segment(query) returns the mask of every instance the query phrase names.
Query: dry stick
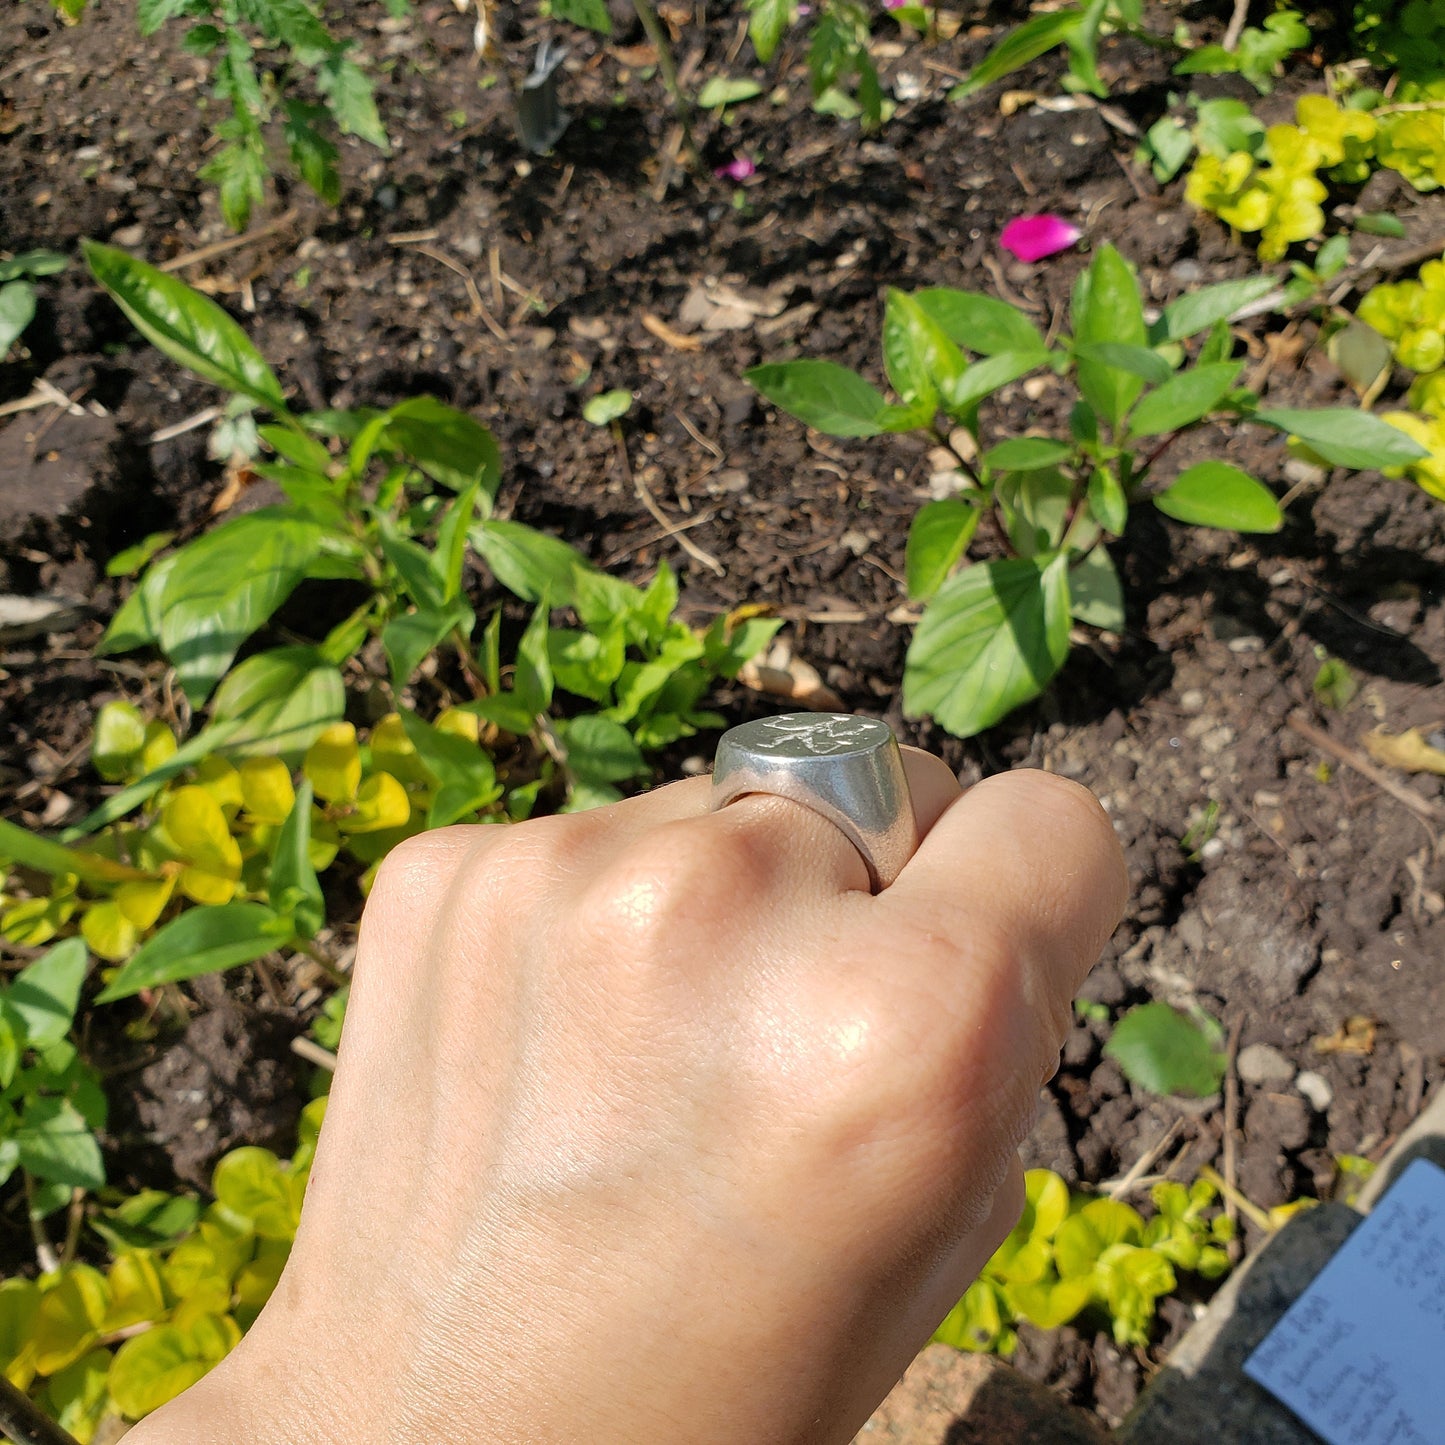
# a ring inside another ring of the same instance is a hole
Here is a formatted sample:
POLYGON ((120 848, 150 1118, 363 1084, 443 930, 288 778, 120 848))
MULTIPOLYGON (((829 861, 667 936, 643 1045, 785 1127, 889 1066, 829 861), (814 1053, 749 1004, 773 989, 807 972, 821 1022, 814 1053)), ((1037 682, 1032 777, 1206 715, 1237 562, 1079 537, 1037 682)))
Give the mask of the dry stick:
POLYGON ((0 1373, 0 1432, 17 1445, 77 1445, 75 1438, 40 1412, 39 1408, 4 1375, 0 1373))
POLYGON ((298 1036, 291 1041, 291 1051, 312 1064, 329 1072, 334 1072, 337 1066, 338 1058, 336 1054, 326 1049, 314 1041, 304 1036, 298 1036))
POLYGON ((507 345, 512 344, 512 338, 486 307, 476 282, 469 269, 446 253, 421 242, 392 243, 404 244, 445 266, 463 279, 474 312, 498 340, 507 345))
MULTIPOLYGON (((1222 1152, 1223 1174, 1232 1192, 1237 1190, 1237 1167, 1235 1139, 1238 1128, 1239 1091, 1236 1061, 1244 1015, 1238 1014, 1232 1022, 1227 1043, 1224 1093, 1223 1148, 1222 1152)), ((1233 1194, 1225 1193, 1225 1214, 1237 1225, 1238 1211, 1233 1194)), ((1239 1247, 1237 1239, 1230 1239, 1230 1258, 1237 1260, 1239 1247)))
POLYGON ((224 407, 214 406, 202 410, 181 421, 160 429, 152 434, 149 439, 150 444, 157 444, 170 440, 215 421, 223 415, 224 407))
POLYGON ((1235 52, 1246 21, 1250 0, 1234 0, 1234 8, 1222 41, 1222 48, 1229 52, 1235 52))
POLYGON ((209 260, 238 248, 247 246, 287 228, 297 219, 299 212, 292 208, 270 223, 240 235, 207 245, 173 258, 161 264, 158 269, 164 272, 174 272, 209 260))
POLYGON ((1296 711, 1287 717, 1287 725, 1312 744, 1352 769, 1413 811, 1422 819, 1432 822, 1445 821, 1445 810, 1410 791, 1368 760, 1363 754, 1340 743, 1312 724, 1296 711))
MULTIPOLYGON (((1445 236, 1438 236, 1430 241, 1393 251, 1377 248, 1370 258, 1341 270, 1332 280, 1331 301, 1336 304, 1367 277, 1391 274, 1411 267, 1440 255, 1445 249, 1445 236)), ((1227 319, 1232 324, 1280 309, 1289 302, 1284 288, 1277 288, 1265 295, 1236 309, 1227 319)))
POLYGON ((726 575, 726 569, 717 559, 696 545, 685 534, 686 529, 700 521, 700 517, 681 523, 676 522, 666 516, 657 503, 642 477, 633 471, 620 425, 614 421, 612 425, 613 435, 625 474, 631 482, 640 500, 664 531, 664 536, 675 539, 685 552, 719 576, 726 575))
POLYGON ((1184 1120, 1178 1117, 1153 1145, 1149 1147, 1121 1178, 1108 1187, 1106 1192, 1110 1199, 1118 1200, 1129 1194, 1146 1172, 1170 1146, 1183 1128, 1184 1120))

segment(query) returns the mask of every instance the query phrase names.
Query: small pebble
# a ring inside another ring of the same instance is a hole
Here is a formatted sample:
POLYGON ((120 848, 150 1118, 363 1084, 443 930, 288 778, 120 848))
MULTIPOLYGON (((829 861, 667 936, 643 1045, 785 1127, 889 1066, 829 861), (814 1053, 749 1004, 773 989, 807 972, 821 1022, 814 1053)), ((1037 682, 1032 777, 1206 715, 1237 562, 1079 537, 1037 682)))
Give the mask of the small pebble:
POLYGON ((1323 1076, 1316 1071, 1308 1070, 1299 1073, 1295 1079, 1295 1089, 1304 1096, 1317 1111, 1323 1113, 1329 1108, 1333 1098, 1332 1088, 1323 1076))
POLYGON ((1242 1081, 1255 1085, 1279 1084, 1288 1082, 1294 1074, 1293 1064, 1280 1050, 1268 1044, 1256 1043, 1242 1048, 1238 1054, 1236 1067, 1242 1081))

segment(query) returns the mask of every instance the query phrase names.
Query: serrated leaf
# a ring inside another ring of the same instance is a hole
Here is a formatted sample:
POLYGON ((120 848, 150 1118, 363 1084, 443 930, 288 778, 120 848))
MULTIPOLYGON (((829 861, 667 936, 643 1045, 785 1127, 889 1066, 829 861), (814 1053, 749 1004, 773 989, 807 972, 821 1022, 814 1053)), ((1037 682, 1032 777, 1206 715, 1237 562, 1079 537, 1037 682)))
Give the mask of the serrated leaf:
POLYGON ((113 247, 87 240, 81 244, 92 275, 115 299, 137 330, 169 357, 206 380, 251 399, 279 414, 287 412, 279 381, 237 323, 216 304, 173 277, 113 247))
POLYGON ((330 139, 320 131, 319 124, 327 117, 324 108, 287 100, 284 135, 292 161, 301 177, 322 200, 333 206, 339 203, 341 195, 341 182, 338 168, 339 152, 330 139))
POLYGON ((329 55, 315 71, 316 88, 322 94, 337 125, 343 134, 354 135, 372 144, 384 152, 389 149, 389 140, 376 108, 373 85, 366 73, 340 49, 329 55))
POLYGON ((816 429, 833 436, 854 437, 877 435, 882 429, 878 421, 886 405, 885 398, 856 372, 834 363, 817 359, 759 365, 744 373, 744 378, 776 406, 816 429))
POLYGON ((1210 461, 1197 464, 1179 475, 1169 488, 1152 498, 1157 509, 1178 521, 1244 532, 1276 532, 1283 526, 1283 516, 1274 495, 1253 477, 1223 462, 1210 461))
POLYGON ((1204 1098, 1218 1090, 1227 1066, 1226 1054, 1219 1047, 1218 1029, 1207 1031, 1197 1022, 1164 1002, 1153 1002, 1133 1008, 1119 1020, 1104 1048, 1105 1055, 1115 1061, 1128 1079, 1137 1086, 1160 1095, 1181 1094, 1204 1098))
POLYGON ((216 185, 224 221, 233 231, 242 232, 248 227, 253 210, 265 202, 265 184, 269 171, 264 141, 252 127, 233 128, 228 125, 221 132, 232 136, 198 173, 201 178, 216 185))
POLYGON ((930 603, 909 647, 904 674, 904 708, 909 717, 931 715, 955 736, 969 737, 998 721, 1016 707, 1038 695, 1062 665, 1068 654, 1069 610, 1065 555, 1050 558, 1006 560, 973 564, 946 582, 930 603))

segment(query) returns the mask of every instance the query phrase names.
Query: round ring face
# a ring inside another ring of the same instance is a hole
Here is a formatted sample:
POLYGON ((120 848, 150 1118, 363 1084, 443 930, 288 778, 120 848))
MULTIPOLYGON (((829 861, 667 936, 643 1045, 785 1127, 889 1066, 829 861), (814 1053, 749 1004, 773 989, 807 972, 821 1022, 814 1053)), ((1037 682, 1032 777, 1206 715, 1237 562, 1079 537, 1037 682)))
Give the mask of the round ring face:
POLYGON ((842 714, 793 713, 742 724, 726 733, 726 739, 736 748, 781 760, 805 760, 813 758, 839 758, 852 754, 867 754, 894 741, 894 734, 885 723, 871 718, 842 714))
POLYGON ((862 854, 874 891, 892 882, 917 847, 916 824, 897 742, 889 726, 875 719, 842 714, 793 713, 749 722, 729 730, 719 742, 713 777, 712 807, 716 809, 748 794, 773 794, 791 799, 830 820, 862 854))

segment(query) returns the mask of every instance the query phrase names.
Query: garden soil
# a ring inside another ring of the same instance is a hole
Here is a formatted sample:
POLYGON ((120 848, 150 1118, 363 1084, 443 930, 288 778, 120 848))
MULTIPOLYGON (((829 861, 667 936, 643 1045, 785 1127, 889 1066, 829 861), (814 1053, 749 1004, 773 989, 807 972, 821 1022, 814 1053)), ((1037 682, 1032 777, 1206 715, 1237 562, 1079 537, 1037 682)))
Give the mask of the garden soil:
MULTIPOLYGON (((1103 799, 1128 853, 1134 899, 1083 997, 1105 1008, 1080 1012, 1024 1153, 1082 1186, 1218 1167, 1260 1208, 1338 1191, 1341 1156, 1378 1157, 1445 1074, 1443 780, 1388 772, 1414 809, 1350 765, 1369 730, 1440 732, 1445 714, 1445 509, 1403 482, 1302 468, 1272 434, 1202 435, 1177 460, 1223 455, 1291 491, 1284 530, 1260 539, 1199 531, 1141 512, 1114 552, 1128 592, 1128 626, 1118 637, 1086 631, 1047 697, 966 743, 900 715, 899 688, 911 617, 900 580, 910 516, 950 482, 913 439, 829 440, 773 412, 739 378, 759 360, 822 355, 877 375, 883 288, 948 284, 1000 294, 1056 327, 1083 253, 1022 267, 997 249, 999 229, 1015 213, 1055 209, 1136 263, 1151 303, 1250 270, 1250 256, 1134 162, 1135 132, 1166 104, 1166 62, 1139 46, 1106 47, 1109 106, 1063 96, 1050 60, 963 107, 942 98, 1006 17, 980 12, 934 49, 881 42, 880 63, 902 103, 880 135, 811 111, 801 53, 788 51, 766 78, 779 94, 694 122, 702 165, 689 171, 642 35, 621 25, 610 45, 570 32, 560 92, 572 124, 551 156, 527 155, 515 137, 510 89, 541 33, 530 25, 507 37, 517 73, 493 83, 472 56, 472 21, 447 0, 422 0, 410 24, 354 10, 395 145, 388 157, 349 142, 338 211, 280 181, 251 241, 234 249, 196 170, 206 159, 204 67, 164 36, 140 42, 130 6, 97 4, 79 28, 62 28, 43 0, 20 0, 0 16, 0 249, 63 248, 95 236, 165 264, 233 309, 304 407, 383 405, 429 390, 492 426, 507 462, 500 512, 561 534, 601 564, 642 580, 664 559, 680 570, 689 617, 760 604, 786 620, 783 639, 843 701, 943 755, 966 783, 1011 766, 1045 767, 1087 783, 1103 799), (1237 1091, 1202 1101, 1159 1099, 1131 1088, 1104 1052, 1106 1016, 1151 997, 1204 1008, 1238 1046, 1237 1091), (1344 660, 1361 686, 1347 707, 1323 707, 1311 689, 1323 655, 1344 660), (637 397, 617 436, 582 419, 586 397, 618 387, 637 397), (741 186, 713 175, 738 152, 756 158, 758 172, 741 186)), ((8 641, 0 653, 0 780, 5 814, 33 826, 61 827, 97 800, 84 749, 94 708, 122 694, 177 715, 159 664, 140 657, 95 662, 89 650, 124 588, 102 570, 114 551, 161 527, 196 533, 216 509, 267 501, 264 487, 236 488, 206 453, 207 427, 179 430, 218 397, 143 345, 77 264, 50 282, 22 356, 0 367, 0 406, 46 383, 73 400, 0 420, 0 591, 79 598, 91 616, 66 635, 8 641)), ((219 1151, 245 1140, 285 1146, 308 1069, 287 1050, 322 996, 314 973, 279 965, 191 988, 185 1019, 128 1017, 92 1041, 111 1075, 110 1171, 122 1183, 201 1182, 219 1151)), ((1150 1351, 1123 1350, 1089 1327, 1023 1335, 1017 1363, 1110 1422, 1120 1417, 1208 1287, 1186 1286, 1150 1351)), ((1307 315, 1247 325, 1251 383, 1277 406, 1349 401, 1307 315)), ((685 78, 744 73, 751 59, 739 7, 664 4, 685 78)), ((1044 382, 1009 387, 988 416, 999 433, 1060 419, 1061 396, 1044 382)), ((1398 191, 1369 198, 1405 219, 1410 245, 1445 233, 1445 210, 1398 191)), ((738 686, 721 703, 736 721, 782 705, 738 686)), ((701 768, 714 739, 702 736, 670 758, 659 776, 701 768)), ((20 1211, 4 1224, 8 1267, 29 1250, 20 1211)), ((501 595, 479 562, 468 585, 488 610, 501 595)), ((315 627, 303 598, 280 627, 315 627)), ((336 903, 353 922, 360 902, 349 883, 336 903)), ((1287 118, 1289 83, 1263 107, 1287 118)), ((331 943, 344 962, 349 923, 331 943)))

